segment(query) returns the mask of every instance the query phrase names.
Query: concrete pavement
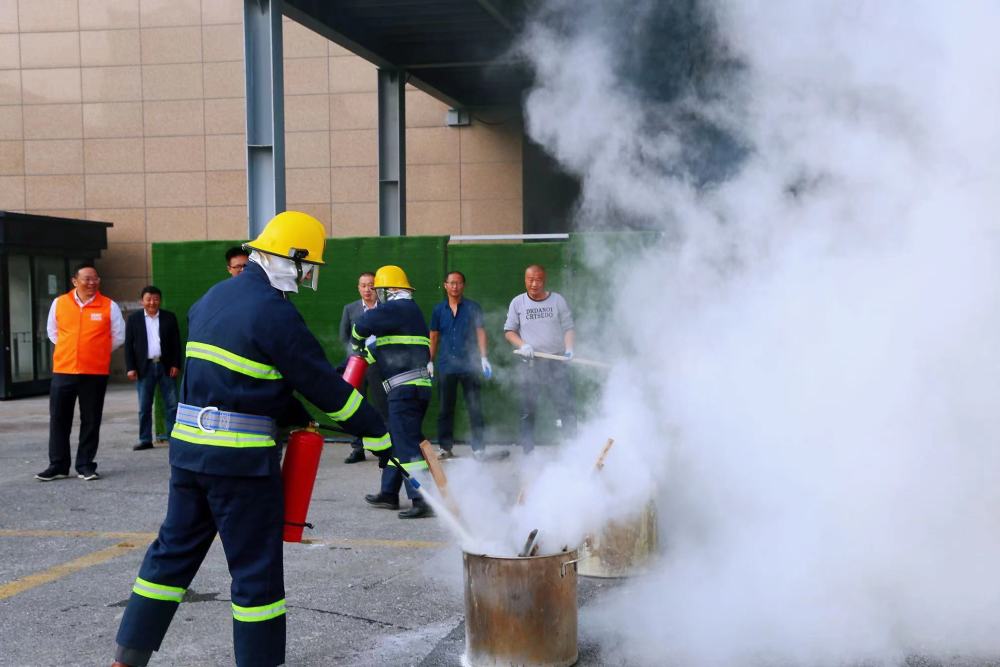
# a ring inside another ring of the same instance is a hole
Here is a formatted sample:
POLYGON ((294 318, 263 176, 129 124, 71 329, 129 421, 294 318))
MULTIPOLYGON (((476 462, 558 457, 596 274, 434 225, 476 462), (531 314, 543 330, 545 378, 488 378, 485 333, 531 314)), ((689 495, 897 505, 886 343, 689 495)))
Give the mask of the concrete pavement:
MULTIPOLYGON (((136 398, 132 385, 111 385, 107 396, 98 462, 103 479, 89 483, 73 478, 41 484, 32 475, 47 466, 47 396, 0 403, 0 665, 110 665, 118 623, 142 558, 164 515, 169 471, 166 447, 133 453, 137 432, 136 398)), ((463 593, 461 554, 438 519, 401 521, 392 512, 367 508, 361 497, 377 488, 378 469, 374 461, 347 466, 342 463, 348 447, 332 443, 326 447, 309 517, 316 525, 311 544, 285 545, 285 577, 288 605, 288 665, 458 665, 464 648, 463 593)), ((233 665, 229 577, 221 546, 215 542, 151 665, 233 665)), ((615 664, 613 657, 601 653, 580 629, 581 665, 615 664)), ((579 591, 582 605, 613 582, 582 580, 579 591)))

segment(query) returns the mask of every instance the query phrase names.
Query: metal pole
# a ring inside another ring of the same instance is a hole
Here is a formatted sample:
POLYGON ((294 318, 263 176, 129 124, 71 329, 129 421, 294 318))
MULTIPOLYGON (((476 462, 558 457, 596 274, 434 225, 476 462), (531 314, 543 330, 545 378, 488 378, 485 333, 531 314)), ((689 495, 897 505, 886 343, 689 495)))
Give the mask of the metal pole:
POLYGON ((273 216, 285 210, 285 165, 283 95, 282 0, 244 0, 245 69, 247 118, 248 238, 255 238, 273 216))
POLYGON ((378 163, 379 185, 379 234, 383 236, 401 236, 406 235, 405 186, 405 74, 400 70, 379 68, 378 73, 378 163))

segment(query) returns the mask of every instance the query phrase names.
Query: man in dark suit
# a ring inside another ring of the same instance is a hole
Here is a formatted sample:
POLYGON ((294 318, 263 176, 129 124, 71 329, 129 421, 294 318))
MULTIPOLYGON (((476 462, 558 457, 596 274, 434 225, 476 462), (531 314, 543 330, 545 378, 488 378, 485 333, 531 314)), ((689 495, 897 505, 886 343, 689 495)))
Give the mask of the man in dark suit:
MULTIPOLYGON (((347 355, 351 354, 352 329, 354 324, 361 316, 365 312, 377 306, 377 301, 374 288, 374 272, 362 272, 358 280, 358 291, 361 298, 344 306, 339 327, 339 338, 344 345, 347 355)), ((382 386, 382 379, 375 364, 371 364, 366 371, 365 384, 359 390, 363 395, 367 394, 369 400, 383 419, 387 418, 387 401, 385 392, 382 386), (371 391, 367 392, 368 387, 371 391)), ((349 464, 366 460, 361 438, 356 438, 351 442, 352 450, 344 462, 349 464)))
POLYGON ((180 334, 176 317, 172 312, 160 309, 162 293, 157 287, 151 285, 143 288, 141 295, 143 310, 130 314, 126 322, 125 355, 127 374, 129 379, 137 382, 139 409, 139 442, 132 448, 136 451, 153 448, 152 417, 152 406, 156 386, 160 387, 166 410, 165 421, 167 436, 172 431, 177 409, 177 393, 175 379, 179 374, 181 362, 180 334))

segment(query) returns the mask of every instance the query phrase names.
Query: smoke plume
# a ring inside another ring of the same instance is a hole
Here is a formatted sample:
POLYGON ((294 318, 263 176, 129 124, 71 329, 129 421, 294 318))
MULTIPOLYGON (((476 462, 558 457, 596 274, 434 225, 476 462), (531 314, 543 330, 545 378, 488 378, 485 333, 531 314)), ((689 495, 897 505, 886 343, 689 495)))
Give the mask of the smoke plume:
MULTIPOLYGON (((511 527, 510 545, 540 522, 552 548, 592 530, 596 521, 639 508, 650 494, 658 497, 663 552, 657 571, 592 604, 582 617, 582 631, 598 638, 605 665, 897 664, 908 656, 969 660, 1000 655, 1000 488, 997 484, 1000 379, 1000 256, 996 220, 1000 190, 1000 39, 1000 6, 993 2, 790 0, 719 2, 629 0, 548 0, 537 9, 520 49, 536 71, 536 85, 525 101, 527 132, 583 184, 577 226, 659 230, 662 243, 627 257, 607 279, 621 291, 611 318, 625 352, 607 379, 601 410, 553 464, 530 473, 524 517, 481 515, 511 527), (619 439, 600 478, 591 472, 595 455, 609 434, 619 439)), ((607 248, 593 248, 595 261, 606 261, 607 248)))

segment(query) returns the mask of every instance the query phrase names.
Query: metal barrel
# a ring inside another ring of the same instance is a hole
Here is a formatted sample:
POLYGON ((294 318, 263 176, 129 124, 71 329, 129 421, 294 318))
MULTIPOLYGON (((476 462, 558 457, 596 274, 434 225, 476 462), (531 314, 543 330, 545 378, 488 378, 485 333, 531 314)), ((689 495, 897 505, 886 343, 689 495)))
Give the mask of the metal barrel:
POLYGON ((658 540, 655 505, 651 500, 638 514, 627 520, 608 523, 600 533, 587 537, 580 549, 579 576, 602 578, 614 578, 634 576, 645 572, 656 553, 658 540))
POLYGON ((470 667, 567 667, 577 662, 577 554, 576 550, 535 557, 497 557, 464 553, 466 637, 466 651, 463 662, 470 667))

